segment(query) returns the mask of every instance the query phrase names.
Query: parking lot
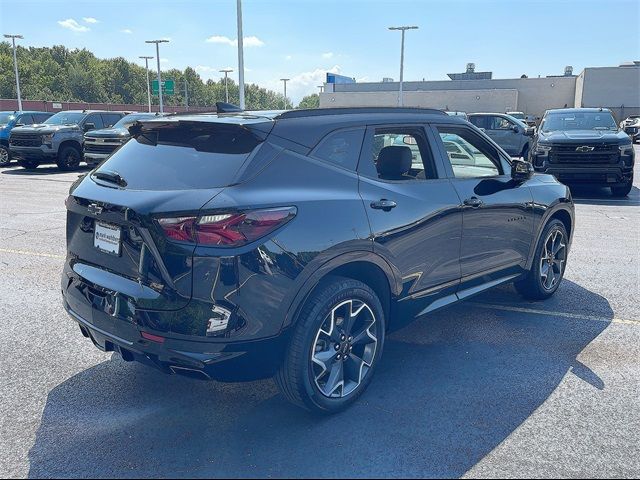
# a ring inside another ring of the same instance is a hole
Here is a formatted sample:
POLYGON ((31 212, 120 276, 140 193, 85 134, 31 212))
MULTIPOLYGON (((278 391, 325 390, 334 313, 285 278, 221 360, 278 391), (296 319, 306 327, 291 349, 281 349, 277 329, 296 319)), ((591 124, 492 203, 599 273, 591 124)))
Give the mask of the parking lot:
POLYGON ((244 384, 222 384, 169 376, 96 350, 62 310, 59 281, 65 253, 65 195, 78 175, 43 166, 32 173, 15 166, 0 170, 0 432, 0 475, 7 477, 327 477, 632 477, 640 475, 640 181, 638 162, 635 186, 627 199, 613 199, 607 190, 580 189, 575 191, 577 225, 565 279, 555 297, 545 302, 525 302, 511 286, 502 287, 425 317, 387 339, 383 361, 370 388, 352 409, 330 418, 318 418, 296 409, 279 396, 271 380, 244 384))

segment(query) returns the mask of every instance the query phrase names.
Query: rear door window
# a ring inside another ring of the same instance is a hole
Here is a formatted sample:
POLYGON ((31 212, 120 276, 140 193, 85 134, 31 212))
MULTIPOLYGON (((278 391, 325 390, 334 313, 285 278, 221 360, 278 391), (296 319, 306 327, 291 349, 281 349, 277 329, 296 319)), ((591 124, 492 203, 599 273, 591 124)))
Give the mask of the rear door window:
POLYGON ((261 143, 262 139, 245 128, 231 125, 217 124, 183 125, 162 126, 152 129, 144 130, 124 145, 99 167, 98 171, 117 172, 126 183, 126 189, 151 190, 169 190, 202 189, 226 186, 233 182, 239 170, 261 143))
POLYGON ((487 129, 488 121, 489 117, 483 116, 471 116, 469 119, 470 122, 478 128, 487 129))
POLYGON ((85 127, 88 124, 94 124, 94 128, 93 126, 92 129, 100 129, 104 128, 104 126, 101 115, 99 114, 90 114, 87 118, 84 123, 85 127))

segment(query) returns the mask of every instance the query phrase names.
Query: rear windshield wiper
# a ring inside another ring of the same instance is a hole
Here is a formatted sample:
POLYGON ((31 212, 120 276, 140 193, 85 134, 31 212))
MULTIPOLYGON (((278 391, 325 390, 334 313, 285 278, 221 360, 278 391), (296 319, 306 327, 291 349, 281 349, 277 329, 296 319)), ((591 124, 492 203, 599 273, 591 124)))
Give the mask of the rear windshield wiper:
POLYGON ((127 183, 123 177, 118 173, 114 171, 110 171, 106 170, 107 171, 97 171, 92 174, 94 178, 98 179, 119 185, 121 187, 126 187, 127 183))

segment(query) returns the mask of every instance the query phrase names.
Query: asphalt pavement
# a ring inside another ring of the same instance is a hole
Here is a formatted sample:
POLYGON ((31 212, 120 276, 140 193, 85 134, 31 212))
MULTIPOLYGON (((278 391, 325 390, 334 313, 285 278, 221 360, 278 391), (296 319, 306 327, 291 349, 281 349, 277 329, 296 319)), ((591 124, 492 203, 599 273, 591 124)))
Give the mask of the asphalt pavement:
POLYGON ((271 380, 242 384, 222 384, 166 375, 95 349, 63 311, 58 285, 65 252, 65 195, 79 172, 65 173, 44 166, 31 173, 14 166, 0 170, 0 477, 464 477, 640 477, 640 179, 627 199, 613 199, 606 190, 575 190, 577 225, 564 281, 554 298, 543 302, 526 302, 509 286, 501 287, 450 308, 436 312, 389 336, 382 362, 369 389, 351 410, 323 419, 293 408, 280 396, 271 380))

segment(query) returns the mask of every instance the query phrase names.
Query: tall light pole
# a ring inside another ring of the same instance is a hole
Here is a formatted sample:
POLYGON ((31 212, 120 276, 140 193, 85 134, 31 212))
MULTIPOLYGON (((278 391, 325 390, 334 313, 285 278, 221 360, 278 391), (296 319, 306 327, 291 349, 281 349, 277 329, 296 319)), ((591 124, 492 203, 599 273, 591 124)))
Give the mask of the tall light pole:
POLYGON ((20 88, 19 79, 18 67, 17 62, 16 47, 15 40, 25 38, 21 35, 13 34, 4 34, 4 37, 12 39, 13 49, 13 55, 15 75, 18 106, 18 110, 22 112, 22 105, 20 88))
POLYGON ((147 83, 148 103, 148 110, 150 114, 152 110, 151 101, 150 80, 149 75, 148 60, 155 58, 151 56, 139 56, 140 59, 145 59, 146 82, 147 83))
POLYGON ((399 89, 398 102, 398 107, 403 107, 403 79, 404 57, 404 52, 405 34, 406 30, 418 29, 418 26, 401 26, 399 27, 389 27, 389 30, 401 30, 401 50, 400 73, 399 89))
POLYGON ((228 74, 233 72, 233 69, 223 69, 218 71, 221 73, 224 73, 225 75, 225 89, 226 99, 226 103, 229 103, 228 83, 228 74))
POLYGON ((159 43, 167 43, 170 41, 165 39, 159 40, 152 40, 144 42, 149 44, 154 43, 156 46, 157 71, 158 88, 159 98, 159 109, 160 113, 164 113, 163 106, 162 84, 161 79, 160 61, 159 50, 159 43))
POLYGON ((245 110, 245 101, 244 68, 243 45, 242 11, 241 0, 237 0, 237 27, 238 59, 239 92, 239 106, 241 110, 245 110))
POLYGON ((283 81, 284 85, 284 96, 285 108, 286 110, 288 105, 287 96, 287 89, 286 91, 287 85, 287 81, 291 80, 288 78, 282 78, 279 80, 283 81))

